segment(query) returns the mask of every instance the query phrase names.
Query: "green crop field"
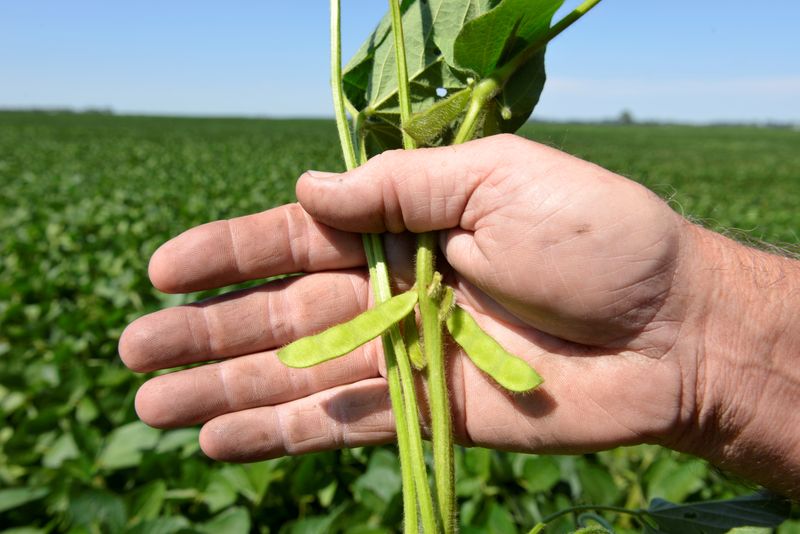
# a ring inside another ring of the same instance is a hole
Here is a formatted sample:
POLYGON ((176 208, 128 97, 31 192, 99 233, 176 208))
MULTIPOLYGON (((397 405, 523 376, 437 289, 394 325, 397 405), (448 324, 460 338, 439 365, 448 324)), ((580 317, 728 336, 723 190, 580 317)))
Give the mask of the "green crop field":
MULTIPOLYGON (((214 219, 238 216, 292 201, 294 181, 304 169, 342 169, 333 121, 278 121, 231 119, 184 119, 0 112, 0 528, 3 532, 142 533, 206 532, 367 533, 395 532, 400 520, 400 479, 393 447, 356 449, 243 465, 210 462, 198 449, 196 428, 160 431, 138 423, 133 408, 134 392, 146 378, 127 371, 116 357, 117 340, 126 323, 143 314, 210 295, 168 296, 151 289, 146 274, 148 258, 160 243, 188 227, 214 219)), ((523 133, 647 184, 686 216, 741 237, 795 248, 800 242, 800 132, 764 128, 534 124, 525 126, 523 133)), ((462 533, 524 532, 543 516, 577 502, 642 508, 655 496, 678 502, 742 495, 755 490, 700 461, 648 445, 577 457, 554 457, 508 454, 479 449, 459 449, 456 461, 462 533)), ((636 531, 630 518, 609 514, 618 532, 636 531)), ((800 532, 800 522, 786 522, 781 533, 800 532)), ((547 532, 565 532, 572 523, 565 520, 547 532)))

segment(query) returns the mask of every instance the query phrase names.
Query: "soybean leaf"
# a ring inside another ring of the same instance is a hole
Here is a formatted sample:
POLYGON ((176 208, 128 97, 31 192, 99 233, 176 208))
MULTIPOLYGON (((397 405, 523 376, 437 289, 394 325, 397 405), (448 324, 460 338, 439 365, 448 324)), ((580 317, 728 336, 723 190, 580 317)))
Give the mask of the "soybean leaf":
MULTIPOLYGON (((432 45, 433 23, 427 4, 418 0, 410 5, 402 16, 402 21, 405 41, 407 66, 409 79, 413 80, 439 59, 432 45)), ((393 39, 386 38, 375 48, 372 71, 366 93, 366 99, 369 105, 377 109, 396 92, 398 84, 394 45, 393 39)))
POLYGON ((398 148, 402 146, 402 136, 398 125, 394 125, 387 122, 379 121, 381 122, 370 122, 364 125, 364 129, 365 141, 367 153, 371 156, 387 150, 398 148))
POLYGON ((125 503, 120 496, 105 490, 87 490, 70 500, 68 507, 68 512, 74 525, 82 527, 89 532, 121 532, 127 520, 127 513, 125 503))
POLYGON ((400 492, 401 486, 399 463, 396 455, 382 449, 377 449, 371 457, 366 472, 355 481, 353 488, 356 495, 363 497, 363 492, 370 492, 379 498, 385 506, 400 492))
POLYGON ((699 460, 691 460, 680 463, 670 456, 666 456, 655 461, 648 470, 644 478, 646 483, 647 496, 651 499, 658 498, 674 502, 684 502, 688 496, 704 487, 708 471, 707 463, 699 460))
POLYGON ((249 534, 251 527, 250 515, 245 507, 234 507, 228 509, 201 525, 196 526, 198 531, 211 534, 215 534, 223 532, 227 534, 249 534))
POLYGON ((48 494, 49 490, 47 488, 28 486, 23 487, 9 488, 0 490, 0 513, 42 498, 48 494))
POLYGON ((501 92, 496 98, 497 105, 493 112, 494 119, 497 125, 496 131, 482 133, 483 136, 503 132, 512 133, 518 130, 528 119, 539 100, 546 81, 545 64, 545 50, 543 49, 524 64, 509 80, 501 92), (504 118, 504 109, 511 115, 504 118))
POLYGON ((299 368, 308 367, 345 355, 367 342, 379 336, 411 312, 417 300, 417 291, 409 291, 392 298, 366 311, 349 321, 330 328, 318 334, 301 338, 278 351, 278 357, 286 366, 299 368))
POLYGON ((505 388, 513 392, 524 392, 529 391, 541 384, 543 380, 538 374, 528 363, 507 351, 495 340, 480 328, 473 318, 460 307, 455 306, 446 322, 449 331, 452 337, 463 349, 476 366, 505 388))
POLYGON ((608 469, 591 462, 585 457, 577 458, 577 477, 580 482, 581 488, 581 493, 588 502, 603 505, 611 505, 617 500, 620 490, 616 484, 608 469))
POLYGON ((434 42, 441 52, 446 62, 450 65, 455 65, 454 54, 453 50, 455 41, 462 27, 468 22, 487 12, 498 3, 498 0, 429 0, 430 9, 433 14, 434 26, 434 42))
POLYGON ((159 517, 154 519, 141 522, 130 528, 125 530, 125 534, 174 534, 180 532, 188 532, 191 525, 188 520, 184 517, 180 515, 174 515, 166 517, 159 517))
POLYGON ((162 508, 166 495, 167 488, 166 483, 162 480, 155 480, 142 486, 136 490, 132 498, 130 508, 130 520, 137 523, 143 521, 151 520, 157 518, 162 508))
POLYGON ((159 441, 155 450, 158 453, 163 453, 181 450, 181 455, 186 456, 196 451, 199 447, 198 441, 199 433, 199 429, 195 428, 183 428, 164 432, 159 441))
MULTIPOLYGON (((324 515, 309 516, 292 522, 286 528, 282 528, 281 532, 287 534, 326 534, 332 532, 338 532, 337 524, 342 516, 348 509, 348 505, 343 503, 324 515)), ((366 530, 366 532, 375 532, 370 530, 366 530)), ((353 530, 349 530, 346 532, 353 532, 353 530)), ((379 530, 376 532, 383 532, 379 530)))
MULTIPOLYGON (((345 94, 350 102, 358 109, 363 109, 366 105, 366 93, 370 78, 376 49, 389 37, 390 41, 391 23, 390 13, 387 12, 382 18, 377 26, 344 68, 342 81, 345 94)), ((401 4, 401 12, 405 11, 413 0, 401 4)))
POLYGON ((648 517, 655 521, 656 527, 650 527, 649 531, 653 533, 712 534, 723 534, 733 528, 744 526, 776 527, 789 517, 791 505, 787 500, 768 494, 756 494, 732 499, 685 504, 676 504, 660 499, 654 499, 646 511, 648 517))
POLYGON ((534 456, 525 459, 522 468, 522 475, 519 483, 530 493, 549 491, 561 479, 561 473, 557 462, 551 456, 534 456))
POLYGON ((589 526, 578 529, 572 533, 574 534, 611 534, 611 531, 601 526, 589 526))
POLYGON ((407 125, 402 128, 421 144, 428 145, 435 141, 451 124, 463 114, 470 101, 471 89, 463 89, 436 103, 425 110, 412 115, 407 125))
POLYGON ((490 75, 501 64, 501 60, 507 60, 526 45, 542 36, 548 31, 553 14, 562 5, 562 0, 504 0, 494 8, 464 25, 454 43, 454 61, 456 67, 468 70, 482 78, 490 75))
POLYGON ((488 533, 493 534, 502 534, 516 531, 516 527, 513 518, 508 510, 495 501, 490 501, 490 506, 486 525, 488 533))
POLYGON ((48 468, 55 469, 59 468, 65 461, 80 457, 80 452, 71 433, 67 432, 59 437, 48 449, 45 453, 42 459, 42 465, 48 468))
POLYGON ((108 437, 105 444, 98 457, 98 466, 112 470, 132 467, 138 464, 142 457, 142 451, 152 449, 157 444, 161 432, 138 421, 116 428, 108 437))

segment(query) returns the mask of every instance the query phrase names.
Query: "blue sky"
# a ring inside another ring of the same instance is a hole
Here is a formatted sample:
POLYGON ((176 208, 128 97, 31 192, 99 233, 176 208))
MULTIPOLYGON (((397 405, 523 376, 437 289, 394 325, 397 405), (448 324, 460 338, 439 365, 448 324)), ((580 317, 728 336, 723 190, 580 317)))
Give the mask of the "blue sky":
MULTIPOLYGON (((331 116, 328 83, 328 17, 326 0, 196 1, 0 0, 0 107, 110 107, 119 112, 202 115, 289 116, 331 116)), ((695 122, 722 121, 800 121, 800 0, 606 0, 549 46, 547 64, 549 81, 535 115, 546 119, 596 119, 614 117, 627 108, 638 118, 695 122)), ((352 54, 387 8, 384 0, 343 0, 344 58, 352 54)), ((577 5, 579 0, 567 0, 563 12, 577 5)))

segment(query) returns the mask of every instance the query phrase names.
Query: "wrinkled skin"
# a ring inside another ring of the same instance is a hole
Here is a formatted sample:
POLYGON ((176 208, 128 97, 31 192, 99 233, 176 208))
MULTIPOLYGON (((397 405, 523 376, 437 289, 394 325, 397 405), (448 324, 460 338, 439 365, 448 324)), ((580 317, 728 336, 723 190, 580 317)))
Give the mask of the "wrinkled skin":
POLYGON ((246 461, 334 448, 388 442, 395 437, 379 343, 374 342, 343 358, 306 370, 287 369, 277 361, 274 350, 293 340, 354 316, 368 305, 370 292, 359 232, 393 232, 386 240, 395 273, 407 274, 413 245, 406 232, 441 230, 439 268, 456 291, 456 298, 504 347, 533 364, 546 383, 531 395, 508 395, 477 370, 452 343, 448 345, 451 393, 456 440, 464 444, 533 452, 582 452, 642 442, 675 444, 696 412, 697 357, 693 351, 679 351, 693 309, 686 297, 689 281, 682 266, 688 259, 689 225, 648 190, 624 178, 550 148, 511 136, 499 136, 456 147, 385 153, 350 174, 305 173, 296 186, 299 203, 191 229, 163 245, 150 260, 150 276, 155 287, 169 293, 195 291, 263 277, 298 272, 309 273, 193 305, 159 311, 131 323, 120 340, 120 357, 135 371, 147 371, 212 360, 222 361, 153 378, 141 387, 136 400, 137 413, 147 424, 164 428, 203 424, 200 440, 205 453, 216 459, 246 461))

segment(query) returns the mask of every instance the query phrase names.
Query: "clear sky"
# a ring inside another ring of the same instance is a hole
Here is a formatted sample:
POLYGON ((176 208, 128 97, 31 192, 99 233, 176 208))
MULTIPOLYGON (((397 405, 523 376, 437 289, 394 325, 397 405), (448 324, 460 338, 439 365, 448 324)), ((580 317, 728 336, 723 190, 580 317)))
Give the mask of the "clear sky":
MULTIPOLYGON (((118 112, 203 115, 287 116, 331 116, 328 85, 328 16, 326 0, 261 1, 151 0, 0 0, 0 108, 41 107, 109 107, 118 112)), ((800 121, 800 0, 606 0, 551 44, 547 60, 549 80, 535 116, 547 119, 594 119, 614 117, 627 108, 636 118, 698 122, 717 121, 800 121)), ((344 58, 353 53, 386 9, 385 0, 343 0, 344 58)), ((579 0, 566 0, 564 11, 577 5, 579 0)))

